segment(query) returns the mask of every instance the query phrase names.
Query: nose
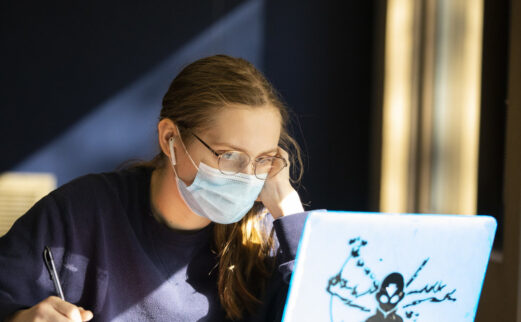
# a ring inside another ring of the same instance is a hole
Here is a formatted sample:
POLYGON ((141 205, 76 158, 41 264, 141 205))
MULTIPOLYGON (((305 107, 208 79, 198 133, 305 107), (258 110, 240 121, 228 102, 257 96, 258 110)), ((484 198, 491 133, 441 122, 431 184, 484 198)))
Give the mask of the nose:
POLYGON ((253 175, 255 174, 255 162, 253 159, 248 165, 247 167, 246 165, 245 172, 246 174, 253 175))
POLYGON ((255 173, 255 161, 251 161, 239 172, 241 173, 250 175, 254 175, 255 173))

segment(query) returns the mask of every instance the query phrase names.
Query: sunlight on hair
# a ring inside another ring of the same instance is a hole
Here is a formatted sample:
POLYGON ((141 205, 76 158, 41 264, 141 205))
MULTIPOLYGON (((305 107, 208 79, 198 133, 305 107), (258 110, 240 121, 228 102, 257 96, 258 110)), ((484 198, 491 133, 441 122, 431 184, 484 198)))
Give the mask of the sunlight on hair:
POLYGON ((259 226, 259 221, 249 220, 244 222, 244 226, 242 242, 244 246, 248 241, 248 243, 259 244, 259 245, 263 243, 263 237, 261 234, 261 230, 259 226))

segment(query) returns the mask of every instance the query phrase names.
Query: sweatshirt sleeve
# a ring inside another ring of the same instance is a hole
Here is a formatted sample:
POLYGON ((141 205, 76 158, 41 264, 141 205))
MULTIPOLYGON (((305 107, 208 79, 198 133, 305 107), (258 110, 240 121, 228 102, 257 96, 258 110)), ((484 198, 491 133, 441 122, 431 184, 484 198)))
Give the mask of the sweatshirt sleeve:
POLYGON ((107 290, 108 280, 105 264, 105 253, 99 250, 105 239, 105 232, 113 229, 114 225, 107 225, 104 219, 109 214, 115 213, 118 203, 110 202, 117 199, 101 177, 89 175, 62 186, 37 202, 28 212, 18 219, 8 232, 0 238, 0 322, 13 312, 33 306, 51 295, 57 294, 43 259, 43 252, 45 245, 51 249, 66 301, 85 307, 93 311, 102 307, 107 290))
POLYGON ((273 221, 273 224, 279 244, 278 251, 276 257, 276 269, 266 289, 262 307, 259 312, 259 314, 249 321, 281 321, 285 304, 290 281, 293 270, 293 265, 304 225, 307 218, 308 212, 304 212, 283 217, 273 221))
POLYGON ((48 195, 35 204, 25 215, 18 219, 8 232, 0 238, 0 322, 13 312, 32 306, 49 296, 54 294, 53 285, 43 261, 43 248, 47 245, 51 247, 54 257, 60 260, 63 254, 63 248, 58 248, 54 246, 62 244, 60 237, 64 235, 58 207, 52 196, 48 195))
POLYGON ((278 270, 286 284, 288 285, 293 271, 293 266, 297 251, 300 239, 308 213, 305 212, 280 218, 274 221, 273 225, 279 242, 279 248, 277 256, 277 260, 278 270))

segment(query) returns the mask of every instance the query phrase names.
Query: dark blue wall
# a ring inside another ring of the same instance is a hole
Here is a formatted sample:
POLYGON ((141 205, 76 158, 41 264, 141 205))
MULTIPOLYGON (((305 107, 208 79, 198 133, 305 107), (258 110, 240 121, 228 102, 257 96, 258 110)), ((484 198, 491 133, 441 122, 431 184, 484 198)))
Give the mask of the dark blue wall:
POLYGON ((59 1, 54 3, 10 0, 0 3, 1 32, 0 114, 0 141, 2 148, 0 170, 51 171, 57 173, 60 184, 88 172, 109 171, 128 158, 148 158, 155 153, 155 124, 160 106, 160 100, 170 81, 184 65, 202 56, 221 52, 247 58, 264 71, 296 113, 298 123, 295 133, 307 153, 306 173, 301 192, 312 208, 375 210, 375 205, 370 204, 370 153, 372 108, 374 9, 373 1, 343 2, 343 6, 329 1, 174 1, 152 2, 132 1, 120 2, 93 1, 78 3, 59 1))
POLYGON ((308 158, 302 194, 313 208, 361 210, 376 210, 378 205, 370 203, 376 187, 371 185, 371 154, 373 107, 373 85, 374 81, 373 60, 376 9, 374 1, 269 1, 267 6, 266 41, 266 73, 288 102, 297 112, 302 134, 299 138, 307 150, 308 158))

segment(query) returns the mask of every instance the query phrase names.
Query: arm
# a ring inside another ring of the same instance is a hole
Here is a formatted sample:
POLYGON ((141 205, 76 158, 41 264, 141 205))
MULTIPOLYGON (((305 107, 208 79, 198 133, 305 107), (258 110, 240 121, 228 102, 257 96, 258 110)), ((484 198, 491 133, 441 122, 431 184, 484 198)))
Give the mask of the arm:
POLYGON ((92 312, 83 309, 54 296, 51 296, 34 306, 24 310, 19 310, 7 317, 4 321, 8 322, 25 321, 64 321, 62 322, 71 321, 78 322, 91 320, 93 316, 92 312))
POLYGON ((45 245, 54 246, 59 257, 63 257, 63 247, 56 247, 63 244, 64 226, 59 209, 53 197, 49 195, 41 200, 16 222, 8 233, 0 238, 0 321, 32 321, 36 319, 63 321, 78 321, 87 320, 92 317, 92 313, 81 309, 54 296, 54 288, 43 262, 42 252, 45 245))
POLYGON ((306 212, 300 213, 282 217, 273 222, 274 227, 279 244, 279 248, 276 257, 276 266, 272 276, 268 283, 259 312, 251 321, 280 321, 282 317, 294 263, 296 253, 301 235, 307 216, 306 212))
POLYGON ((279 243, 280 244, 277 256, 278 271, 283 277, 284 283, 289 284, 291 275, 293 271, 293 266, 302 232, 307 216, 306 211, 292 216, 286 216, 274 221, 274 226, 279 243))
MULTIPOLYGON (((293 214, 304 212, 304 210, 299 196, 295 189, 292 186, 290 182, 290 165, 283 169, 280 173, 266 181, 262 190, 259 196, 259 200, 262 202, 274 219, 293 214)), ((279 153, 289 164, 288 153, 279 147, 279 153)))
MULTIPOLYGON (((260 200, 274 219, 273 224, 279 244, 279 246, 276 257, 276 265, 275 270, 267 286, 259 313, 252 321, 280 321, 283 313, 297 249, 307 215, 303 208, 299 195, 292 186, 289 179, 289 165, 275 176, 267 180, 259 196, 260 200)), ((280 155, 289 163, 287 152, 279 148, 280 155)))

